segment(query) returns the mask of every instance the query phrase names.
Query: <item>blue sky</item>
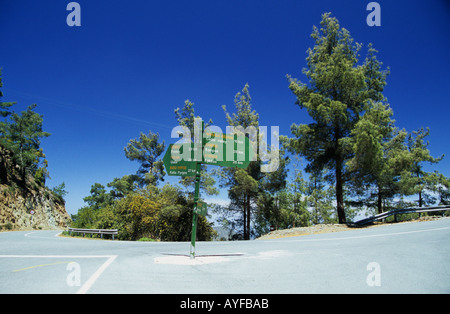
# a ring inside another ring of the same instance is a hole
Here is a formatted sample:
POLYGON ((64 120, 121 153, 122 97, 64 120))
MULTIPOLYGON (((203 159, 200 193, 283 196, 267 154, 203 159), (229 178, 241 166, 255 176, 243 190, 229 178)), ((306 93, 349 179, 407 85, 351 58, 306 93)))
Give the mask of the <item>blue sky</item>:
POLYGON ((365 44, 360 54, 363 60, 369 41, 379 52, 378 57, 391 71, 385 92, 399 127, 411 131, 427 126, 431 129, 429 150, 433 156, 448 155, 435 169, 450 177, 449 135, 450 131, 450 74, 450 4, 445 0, 417 1, 378 1, 381 7, 381 27, 369 27, 366 23, 368 0, 335 1, 270 0, 185 1, 177 0, 146 1, 81 0, 81 27, 69 27, 66 23, 68 0, 0 0, 0 66, 3 70, 3 101, 18 101, 15 110, 20 111, 33 102, 38 105, 35 110, 44 116, 44 130, 53 134, 41 143, 48 158, 51 179, 46 183, 52 187, 64 181, 68 191, 66 209, 73 215, 83 204, 82 198, 89 194, 90 187, 94 182, 107 183, 118 177, 136 172, 139 165, 126 159, 123 150, 129 140, 149 131, 158 132, 166 144, 176 142, 169 135, 176 122, 173 111, 188 99, 195 103, 196 113, 206 119, 212 118, 215 125, 225 129, 226 123, 221 106, 226 105, 232 112, 234 96, 249 82, 254 109, 260 114, 260 125, 279 126, 281 134, 288 135, 291 123, 309 123, 307 113, 294 105, 295 97, 288 88, 286 73, 305 81, 300 69, 306 66, 306 50, 314 44, 310 36, 313 25, 319 25, 322 13, 330 11, 351 34, 356 41, 365 44))

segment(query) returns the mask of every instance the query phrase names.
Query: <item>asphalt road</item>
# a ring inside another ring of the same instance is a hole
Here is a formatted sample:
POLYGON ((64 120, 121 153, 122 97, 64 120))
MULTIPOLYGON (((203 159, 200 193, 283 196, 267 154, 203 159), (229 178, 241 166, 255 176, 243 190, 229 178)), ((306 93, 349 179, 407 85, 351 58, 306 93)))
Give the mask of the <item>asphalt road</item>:
POLYGON ((367 229, 354 229, 344 232, 296 237, 282 239, 226 242, 197 242, 197 258, 192 262, 188 257, 190 243, 106 241, 58 237, 58 231, 0 232, 0 293, 159 293, 215 294, 220 293, 281 293, 285 294, 298 293, 450 293, 450 218, 428 222, 402 223, 367 229))

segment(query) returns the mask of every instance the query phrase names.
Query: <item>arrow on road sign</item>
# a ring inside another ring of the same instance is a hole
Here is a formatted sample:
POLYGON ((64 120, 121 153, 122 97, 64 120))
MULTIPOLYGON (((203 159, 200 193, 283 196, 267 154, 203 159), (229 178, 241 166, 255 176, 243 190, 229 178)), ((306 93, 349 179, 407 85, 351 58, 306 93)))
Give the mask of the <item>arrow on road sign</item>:
POLYGON ((170 144, 163 158, 163 162, 165 166, 167 172, 169 176, 195 176, 196 172, 196 161, 186 161, 182 159, 182 152, 177 151, 177 149, 183 150, 184 145, 176 144, 170 144), (176 147, 172 149, 174 145, 176 147))

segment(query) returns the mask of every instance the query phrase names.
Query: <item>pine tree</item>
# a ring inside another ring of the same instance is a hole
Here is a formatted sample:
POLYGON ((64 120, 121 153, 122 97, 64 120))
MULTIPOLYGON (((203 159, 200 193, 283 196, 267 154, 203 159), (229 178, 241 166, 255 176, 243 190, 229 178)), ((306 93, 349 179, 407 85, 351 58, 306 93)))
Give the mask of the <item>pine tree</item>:
MULTIPOLYGON (((11 153, 13 163, 19 166, 20 182, 24 188, 29 188, 26 177, 31 176, 38 185, 45 186, 45 179, 49 177, 48 164, 40 144, 41 139, 50 136, 50 133, 43 131, 43 116, 33 111, 36 106, 35 104, 28 106, 27 110, 23 111, 19 114, 10 109, 16 102, 0 102, 0 118, 4 118, 0 122, 0 147, 2 147, 11 153)), ((5 165, 0 156, 0 182, 8 183, 8 174, 7 176, 5 165)), ((0 88, 2 87, 1 68, 0 70, 0 88)), ((0 100, 3 95, 0 90, 0 100)))
MULTIPOLYGON (((0 89, 0 146, 5 146, 6 138, 6 134, 8 123, 6 119, 11 113, 10 107, 16 103, 10 102, 2 102, 1 99, 4 95, 0 89)), ((6 164, 3 158, 6 158, 0 154, 0 183, 8 183, 8 177, 7 173, 6 164)), ((0 67, 0 88, 3 86, 2 82, 1 69, 0 67)))
POLYGON ((137 174, 140 178, 140 186, 151 184, 156 185, 158 181, 163 181, 165 173, 162 160, 157 158, 164 152, 165 147, 164 142, 159 143, 159 133, 154 134, 150 130, 148 134, 140 133, 139 139, 132 139, 124 149, 126 157, 132 161, 136 160, 140 163, 140 167, 137 172, 137 174))
POLYGON ((313 224, 328 223, 335 223, 337 219, 333 219, 333 201, 333 194, 335 194, 334 188, 331 186, 327 186, 323 176, 323 171, 312 172, 310 176, 308 184, 307 184, 305 193, 307 196, 307 205, 310 212, 311 221, 313 224))
POLYGON ((407 147, 409 154, 410 162, 410 166, 408 170, 403 172, 402 181, 402 188, 405 194, 408 195, 418 194, 418 206, 428 205, 432 203, 433 199, 430 195, 426 193, 426 190, 433 190, 435 185, 432 172, 427 172, 423 169, 424 163, 435 164, 441 161, 444 157, 444 154, 437 158, 431 156, 428 148, 429 142, 424 140, 430 133, 428 126, 425 130, 422 126, 418 131, 414 131, 408 135, 407 142, 407 147))
POLYGON ((36 106, 35 104, 28 107, 26 111, 22 111, 21 114, 13 112, 9 117, 11 122, 6 125, 5 134, 0 143, 5 148, 13 153, 13 161, 18 165, 24 187, 27 185, 26 178, 27 173, 34 177, 37 173, 41 184, 45 184, 45 177, 48 177, 47 166, 48 164, 40 144, 41 138, 50 136, 50 133, 42 131, 43 116, 33 111, 36 106))
POLYGON ((342 140, 349 136, 353 127, 358 120, 364 103, 363 94, 366 86, 363 66, 357 66, 359 51, 362 45, 353 43, 353 39, 345 28, 341 28, 336 18, 330 16, 330 13, 324 13, 322 18, 320 30, 314 26, 311 36, 315 41, 313 49, 309 48, 307 60, 308 69, 304 69, 304 74, 309 78, 309 86, 289 77, 291 91, 297 96, 297 103, 300 107, 306 109, 314 122, 307 125, 292 125, 291 130, 296 137, 291 144, 293 150, 304 155, 309 162, 307 168, 308 172, 318 171, 324 169, 334 170, 335 175, 337 210, 339 223, 346 223, 343 189, 344 183, 344 162, 349 157, 342 140))
MULTIPOLYGON (((243 218, 243 238, 246 240, 250 239, 251 231, 252 206, 257 202, 259 187, 258 182, 263 178, 260 168, 261 161, 258 158, 258 161, 252 161, 246 169, 226 168, 222 169, 222 186, 229 187, 229 197, 232 202, 230 206, 241 210, 243 218)), ((252 109, 248 82, 241 91, 235 95, 234 101, 236 112, 231 115, 227 112, 226 106, 222 106, 229 126, 237 127, 241 126, 244 130, 250 127, 258 128, 259 124, 259 115, 252 109)))
POLYGON ((304 177, 301 169, 300 169, 298 157, 297 156, 297 161, 294 165, 294 177, 292 183, 288 184, 288 188, 290 201, 291 205, 289 215, 289 219, 293 225, 290 225, 294 228, 297 226, 305 226, 309 225, 310 215, 308 208, 307 186, 307 182, 304 177))
MULTIPOLYGON (((187 99, 181 109, 179 107, 174 110, 176 120, 180 126, 188 128, 191 136, 191 141, 194 142, 194 125, 196 118, 200 119, 200 117, 195 115, 194 103, 187 99)), ((212 175, 207 170, 207 165, 203 164, 202 163, 201 168, 200 190, 208 195, 216 195, 220 193, 215 187, 216 182, 212 175)), ((194 194, 195 176, 180 177, 180 183, 190 191, 187 193, 194 194)), ((213 123, 211 118, 204 128, 213 123)))
MULTIPOLYGON (((277 229, 282 228, 295 227, 296 225, 303 224, 304 216, 302 197, 303 181, 301 171, 297 172, 293 183, 288 185, 287 181, 288 169, 287 167, 291 159, 285 155, 286 153, 285 149, 282 144, 282 148, 278 150, 279 158, 279 164, 277 170, 264 173, 260 181, 258 194, 256 218, 257 224, 256 226, 260 232, 267 232, 267 221, 277 229)), ((283 142, 285 137, 281 137, 283 142)))
POLYGON ((99 183, 94 183, 91 187, 90 191, 90 195, 83 198, 83 201, 86 202, 93 211, 97 211, 102 208, 106 207, 107 205, 111 205, 113 201, 111 197, 107 192, 105 188, 106 187, 99 183))
POLYGON ((257 114, 255 110, 252 110, 251 101, 251 97, 249 91, 249 85, 247 82, 242 90, 243 91, 236 93, 234 101, 236 112, 231 115, 227 112, 225 104, 222 107, 226 116, 227 121, 230 126, 242 126, 244 129, 250 126, 257 127, 259 126, 259 114, 257 114))
POLYGON ((371 99, 367 104, 364 113, 351 132, 352 136, 349 141, 353 154, 352 158, 347 162, 349 176, 351 176, 350 183, 357 194, 363 194, 367 191, 370 191, 369 187, 373 186, 375 191, 367 196, 364 203, 370 207, 376 207, 379 214, 383 212, 383 204, 385 199, 391 198, 400 193, 398 182, 401 173, 407 164, 407 156, 404 141, 406 135, 406 131, 399 131, 395 126, 392 117, 393 113, 389 105, 382 102, 373 102, 371 99), (375 196, 376 202, 371 201, 375 196))
MULTIPOLYGON (((2 102, 0 101, 0 118, 4 118, 8 117, 11 113, 10 107, 14 105, 16 103, 14 102, 2 102)), ((0 121, 0 136, 3 136, 4 134, 4 129, 5 123, 4 121, 0 121)), ((0 87, 1 89, 3 85, 2 80, 2 70, 0 67, 0 87)), ((3 94, 1 90, 0 91, 0 99, 3 97, 3 94)))
POLYGON ((141 177, 138 176, 140 175, 124 175, 124 176, 120 178, 116 178, 111 182, 106 185, 111 188, 110 193, 111 197, 114 199, 119 199, 124 197, 132 192, 137 190, 139 185, 138 183, 141 181, 141 177))
POLYGON ((436 171, 435 170, 436 181, 437 183, 435 187, 435 191, 438 193, 439 197, 439 204, 442 205, 450 205, 450 178, 446 177, 442 174, 441 174, 436 171))
POLYGON ((379 52, 373 47, 372 43, 369 43, 367 55, 363 66, 366 86, 365 91, 363 97, 365 99, 369 99, 375 102, 382 101, 386 101, 386 99, 382 93, 386 85, 386 81, 387 77, 390 73, 389 66, 386 70, 382 70, 382 62, 377 59, 376 54, 379 52))

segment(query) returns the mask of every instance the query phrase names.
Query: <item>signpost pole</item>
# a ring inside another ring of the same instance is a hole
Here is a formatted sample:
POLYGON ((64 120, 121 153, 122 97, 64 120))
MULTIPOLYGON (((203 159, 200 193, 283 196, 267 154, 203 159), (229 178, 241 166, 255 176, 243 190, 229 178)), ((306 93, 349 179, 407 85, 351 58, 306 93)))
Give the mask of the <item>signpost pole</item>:
MULTIPOLYGON (((204 127, 204 123, 205 122, 201 121, 201 133, 197 136, 196 141, 201 141, 201 160, 196 159, 196 167, 195 184, 194 205, 192 225, 191 241, 190 256, 191 260, 195 258, 195 246, 197 226, 198 214, 198 205, 200 190, 200 181, 201 165, 203 158, 203 154, 204 142, 203 137, 204 127)), ((198 157, 200 156, 196 156, 196 158, 198 157)))
POLYGON ((195 185, 194 204, 193 217, 192 224, 191 245, 190 254, 190 258, 193 259, 195 258, 195 243, 196 239, 197 223, 198 216, 197 209, 199 197, 200 179, 201 162, 197 162, 197 167, 195 181, 195 185))

